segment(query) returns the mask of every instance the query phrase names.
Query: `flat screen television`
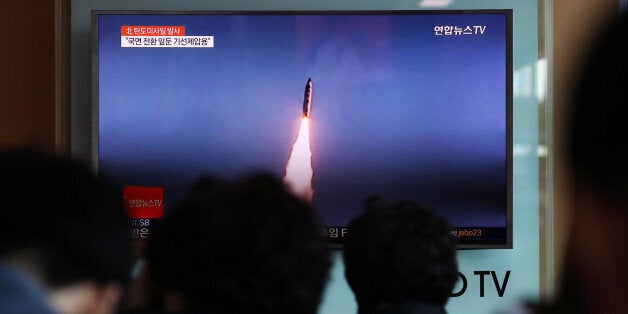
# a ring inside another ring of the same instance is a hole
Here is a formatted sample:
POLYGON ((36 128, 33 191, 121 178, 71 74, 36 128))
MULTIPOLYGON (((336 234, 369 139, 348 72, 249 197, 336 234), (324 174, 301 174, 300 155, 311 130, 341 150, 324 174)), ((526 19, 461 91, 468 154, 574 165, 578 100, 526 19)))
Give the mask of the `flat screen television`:
POLYGON ((92 11, 92 45, 93 153, 95 167, 122 189, 143 185, 163 189, 163 207, 166 214, 200 173, 232 177, 256 170, 267 170, 283 177, 290 173, 309 186, 304 194, 320 215, 324 226, 322 235, 341 248, 348 222, 360 212, 367 196, 380 196, 394 202, 406 199, 434 209, 451 222, 459 248, 512 248, 512 10, 420 10, 408 11, 92 11), (289 158, 302 158, 297 170, 286 170, 289 158))

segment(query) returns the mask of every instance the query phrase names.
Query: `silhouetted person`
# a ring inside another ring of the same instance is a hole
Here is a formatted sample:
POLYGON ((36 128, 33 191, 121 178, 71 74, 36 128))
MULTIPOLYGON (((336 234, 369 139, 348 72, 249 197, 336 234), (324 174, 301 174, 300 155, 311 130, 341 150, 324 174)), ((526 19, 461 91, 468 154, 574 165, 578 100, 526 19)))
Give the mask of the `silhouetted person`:
POLYGON ((316 314, 327 281, 330 264, 329 248, 322 235, 319 223, 311 206, 288 191, 281 179, 266 173, 257 173, 231 180, 207 176, 199 178, 187 195, 171 211, 167 212, 149 241, 147 260, 150 277, 160 300, 160 305, 166 312, 219 313, 289 313, 316 314))
POLYGON ((128 222, 119 195, 113 191, 87 167, 63 158, 27 151, 16 151, 2 150, 0 154, 0 209, 0 313, 83 313, 115 313, 129 272, 130 260, 130 234, 128 222))
POLYGON ((611 314, 628 312, 628 245, 626 241, 626 232, 628 223, 628 113, 628 17, 625 13, 618 21, 614 21, 598 40, 591 52, 574 92, 568 142, 568 159, 574 182, 572 217, 561 279, 556 298, 552 304, 547 304, 537 309, 537 313, 558 313, 611 314))
POLYGON ((450 296, 458 277, 458 272, 455 242, 451 235, 451 227, 447 221, 439 217, 432 211, 408 201, 392 204, 378 198, 369 198, 365 204, 364 212, 350 222, 348 235, 343 252, 346 279, 354 293, 358 306, 358 313, 362 314, 379 313, 377 314, 416 313, 435 314, 446 313, 444 307, 450 296))

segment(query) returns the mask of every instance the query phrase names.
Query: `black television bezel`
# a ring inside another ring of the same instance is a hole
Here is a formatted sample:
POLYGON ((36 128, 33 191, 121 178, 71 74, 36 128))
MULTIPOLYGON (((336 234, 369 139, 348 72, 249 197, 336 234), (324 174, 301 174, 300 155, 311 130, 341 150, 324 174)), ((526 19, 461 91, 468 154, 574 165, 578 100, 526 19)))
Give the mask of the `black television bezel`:
MULTIPOLYGON (((469 242, 457 243, 457 249, 463 250, 474 249, 513 249, 513 104, 514 100, 513 95, 513 9, 437 9, 415 10, 354 10, 348 9, 346 10, 91 10, 91 81, 90 90, 92 126, 91 130, 91 146, 92 166, 98 174, 99 117, 98 112, 99 105, 98 72, 99 57, 98 52, 98 16, 103 15, 125 15, 144 14, 167 15, 322 15, 388 15, 447 14, 504 14, 506 18, 506 142, 506 177, 507 183, 506 194, 506 242, 489 242, 475 243, 469 242)), ((331 247, 335 249, 342 249, 343 244, 331 242, 331 247)))

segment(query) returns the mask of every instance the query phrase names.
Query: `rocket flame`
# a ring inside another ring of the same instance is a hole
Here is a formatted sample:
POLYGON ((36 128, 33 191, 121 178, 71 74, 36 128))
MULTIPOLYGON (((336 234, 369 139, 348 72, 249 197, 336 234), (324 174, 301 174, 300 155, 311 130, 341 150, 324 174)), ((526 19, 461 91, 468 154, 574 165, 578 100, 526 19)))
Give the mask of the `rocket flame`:
POLYGON ((312 154, 310 148, 309 120, 307 117, 303 116, 301 120, 301 124, 297 139, 293 145, 290 157, 286 166, 286 174, 283 181, 288 185, 295 194, 305 199, 306 201, 311 202, 313 194, 312 183, 313 171, 311 161, 312 154))

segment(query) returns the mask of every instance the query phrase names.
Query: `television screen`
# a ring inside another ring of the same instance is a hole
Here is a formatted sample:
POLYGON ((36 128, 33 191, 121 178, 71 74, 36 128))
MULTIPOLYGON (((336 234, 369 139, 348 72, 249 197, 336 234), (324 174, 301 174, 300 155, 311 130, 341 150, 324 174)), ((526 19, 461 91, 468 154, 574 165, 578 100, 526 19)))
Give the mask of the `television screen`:
POLYGON ((381 196, 393 202, 408 200, 434 209, 453 224, 452 235, 456 237, 460 248, 512 248, 512 10, 421 10, 413 11, 243 11, 221 12, 191 11, 92 11, 93 59, 93 152, 95 167, 123 190, 133 186, 164 189, 159 205, 167 212, 201 173, 232 177, 258 170, 267 170, 285 179, 286 184, 315 207, 324 225, 322 234, 341 247, 350 220, 362 211, 363 202, 370 196, 381 196))

